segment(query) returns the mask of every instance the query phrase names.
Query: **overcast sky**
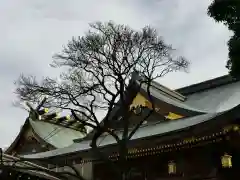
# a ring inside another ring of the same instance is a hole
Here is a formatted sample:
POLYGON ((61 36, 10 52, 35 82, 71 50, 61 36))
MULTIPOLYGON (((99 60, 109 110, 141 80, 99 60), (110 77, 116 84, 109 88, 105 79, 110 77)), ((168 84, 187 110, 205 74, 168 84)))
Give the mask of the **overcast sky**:
POLYGON ((107 21, 112 20, 118 23, 127 24, 134 28, 138 29, 146 25, 151 25, 157 29, 160 35, 164 37, 165 41, 178 50, 178 53, 186 57, 191 63, 190 72, 187 74, 182 73, 172 74, 159 81, 172 88, 176 88, 226 74, 225 63, 226 63, 228 50, 226 44, 231 34, 223 25, 217 24, 207 16, 206 11, 212 0, 100 0, 29 0, 0 0, 0 75, 1 88, 0 99, 1 115, 0 138, 0 146, 6 146, 11 143, 19 131, 27 115, 27 113, 12 106, 12 103, 15 98, 13 81, 17 79, 20 73, 31 74, 41 77, 47 75, 56 75, 49 66, 53 54, 60 51, 63 45, 73 36, 81 35, 88 29, 88 23, 95 21, 107 21))

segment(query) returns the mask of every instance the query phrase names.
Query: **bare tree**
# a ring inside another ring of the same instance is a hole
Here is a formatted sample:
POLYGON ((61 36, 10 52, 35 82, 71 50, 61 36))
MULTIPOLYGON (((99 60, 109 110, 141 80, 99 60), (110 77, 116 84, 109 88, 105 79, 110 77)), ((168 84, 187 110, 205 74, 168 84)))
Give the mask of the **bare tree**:
MULTIPOLYGON (((133 82, 131 78, 133 73, 137 72, 140 78, 137 82, 137 92, 143 85, 146 87, 149 100, 153 101, 150 91, 151 82, 157 78, 162 77, 170 72, 184 70, 188 67, 189 62, 182 57, 174 57, 173 54, 174 49, 170 46, 165 44, 161 37, 159 37, 155 29, 147 26, 140 31, 136 31, 125 25, 117 25, 112 22, 103 23, 97 22, 90 25, 91 30, 86 33, 85 36, 74 38, 68 43, 61 53, 55 55, 52 67, 57 68, 63 68, 64 71, 57 80, 46 76, 41 82, 37 81, 34 76, 27 76, 21 75, 16 83, 17 87, 16 92, 18 94, 20 101, 28 101, 34 103, 38 103, 42 100, 44 96, 48 96, 45 106, 67 110, 70 110, 75 118, 86 126, 90 127, 94 129, 94 133, 91 144, 92 148, 102 156, 97 145, 97 140, 103 133, 107 133, 113 137, 118 145, 119 149, 119 161, 120 166, 119 171, 120 179, 126 179, 126 169, 124 165, 127 153, 127 143, 142 124, 150 115, 154 110, 154 103, 152 102, 152 106, 137 125, 129 130, 129 119, 133 114, 138 115, 147 109, 143 107, 133 108, 130 111, 129 91, 133 82), (121 136, 114 129, 113 131, 110 124, 112 117, 112 111, 116 108, 121 109, 121 122, 123 129, 121 136), (102 123, 98 117, 98 112, 104 112, 104 117, 102 123), (80 119, 78 115, 81 115, 85 120, 80 119)), ((108 162, 108 157, 104 159, 108 162)))

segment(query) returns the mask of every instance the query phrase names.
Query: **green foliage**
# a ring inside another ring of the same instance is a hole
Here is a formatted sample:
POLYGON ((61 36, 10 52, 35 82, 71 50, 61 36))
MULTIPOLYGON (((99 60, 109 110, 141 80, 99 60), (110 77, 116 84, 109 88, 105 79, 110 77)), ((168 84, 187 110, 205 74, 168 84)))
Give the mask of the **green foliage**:
POLYGON ((239 24, 240 12, 240 1, 238 0, 214 0, 214 2, 209 6, 208 10, 208 14, 218 22, 222 22, 227 25, 228 25, 229 29, 234 31, 236 27, 237 24, 239 24))
POLYGON ((214 0, 212 4, 208 7, 208 15, 213 18, 218 22, 221 22, 228 26, 229 30, 233 30, 234 34, 231 38, 228 43, 229 49, 229 58, 226 66, 229 70, 231 75, 235 77, 239 77, 240 75, 240 59, 239 61, 240 55, 240 0, 214 0))
POLYGON ((229 59, 227 63, 227 65, 226 67, 230 70, 230 74, 234 77, 239 77, 240 75, 240 59, 239 61, 240 55, 240 39, 236 34, 232 36, 228 43, 229 49, 229 59))

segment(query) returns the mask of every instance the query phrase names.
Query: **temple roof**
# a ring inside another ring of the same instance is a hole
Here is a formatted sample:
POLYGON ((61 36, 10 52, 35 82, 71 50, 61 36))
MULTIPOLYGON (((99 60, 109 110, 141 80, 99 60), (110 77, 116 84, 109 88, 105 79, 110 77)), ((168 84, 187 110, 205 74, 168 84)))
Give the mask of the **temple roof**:
MULTIPOLYGON (((150 137, 157 136, 163 136, 169 133, 173 133, 175 132, 187 130, 190 128, 198 125, 204 123, 217 119, 222 115, 228 112, 224 112, 220 113, 211 113, 199 115, 192 117, 184 118, 177 120, 171 121, 167 121, 140 127, 132 137, 131 140, 132 141, 143 139, 150 137)), ((75 143, 68 147, 54 150, 46 152, 29 155, 25 155, 21 157, 28 159, 41 159, 56 158, 59 156, 67 156, 73 154, 78 154, 83 152, 87 152, 91 149, 90 144, 91 140, 87 140, 89 141, 83 141, 79 143, 75 143)), ((98 146, 100 147, 104 147, 109 145, 113 145, 116 143, 114 139, 109 135, 105 136, 103 136, 99 138, 98 142, 98 146)), ((121 137, 122 131, 118 132, 118 136, 121 137)))
MULTIPOLYGON (((168 96, 164 96, 164 94, 158 91, 158 89, 154 87, 151 88, 150 91, 153 97, 154 97, 159 101, 166 104, 171 105, 177 110, 177 109, 187 110, 190 114, 190 112, 198 114, 220 112, 228 110, 240 104, 240 80, 235 79, 228 75, 226 75, 217 78, 205 81, 200 83, 177 89, 173 92, 181 93, 185 97, 183 101, 179 101, 175 99, 168 96)), ((146 87, 143 86, 142 89, 146 91, 146 87)), ((168 90, 171 91, 173 90, 168 90)))
MULTIPOLYGON (((152 82, 150 88, 150 92, 153 98, 156 105, 160 105, 160 108, 164 107, 185 117, 188 117, 201 114, 207 113, 211 113, 225 111, 232 108, 236 106, 240 103, 238 100, 240 96, 240 92, 239 90, 240 86, 240 82, 236 79, 231 78, 228 74, 224 76, 209 80, 182 88, 174 90, 172 90, 156 82, 152 82)), ((138 74, 134 73, 131 82, 136 85, 139 86, 142 79, 138 74)), ((147 89, 147 85, 143 83, 140 89, 140 93, 148 100, 147 89)), ((116 114, 120 107, 113 109, 113 114, 116 114)))
MULTIPOLYGON (((225 111, 234 107, 240 104, 240 90, 239 92, 240 86, 240 80, 235 79, 228 75, 226 75, 213 79, 209 80, 196 84, 191 85, 183 88, 177 89, 173 92, 181 93, 185 97, 184 101, 179 101, 173 98, 168 97, 161 93, 154 87, 150 89, 152 96, 159 100, 175 107, 175 108, 179 108, 193 112, 201 114, 202 113, 209 113, 220 112, 225 111)), ((141 88, 146 91, 146 87, 141 88)), ((173 90, 168 90, 171 91, 173 90)))
MULTIPOLYGON (((158 91, 160 90, 156 89, 158 88, 152 87, 150 89, 151 94, 156 100, 156 104, 161 103, 159 102, 164 103, 173 106, 173 107, 182 109, 189 112, 189 113, 191 112, 197 114, 201 114, 206 112, 201 109, 196 108, 193 106, 191 106, 186 103, 187 100, 181 101, 177 100, 174 98, 169 97, 158 91)), ((140 92, 146 93, 147 91, 147 86, 143 84, 140 92)))
MULTIPOLYGON (((147 137, 153 136, 157 136, 184 130, 210 121, 218 118, 224 114, 231 112, 234 110, 239 109, 240 101, 240 81, 233 80, 228 76, 224 76, 216 79, 216 83, 214 79, 187 87, 176 90, 179 92, 181 92, 186 96, 181 100, 165 96, 156 90, 156 88, 152 88, 151 91, 154 97, 166 104, 172 105, 173 107, 183 109, 193 113, 191 117, 187 117, 176 120, 160 122, 155 124, 149 124, 149 125, 140 127, 134 135, 131 140, 135 140, 140 139, 147 137)), ((69 147, 58 149, 51 151, 30 155, 26 155, 22 157, 30 159, 41 159, 48 158, 56 156, 63 156, 74 153, 78 153, 86 151, 90 149, 89 145, 91 141, 86 139, 84 141, 70 145, 69 147)), ((103 146, 114 144, 113 139, 107 136, 99 138, 100 146, 105 147, 103 146)), ((119 131, 119 136, 121 133, 119 131)), ((142 89, 144 90, 144 86, 142 89)))
MULTIPOLYGON (((168 109, 175 110, 173 111, 179 112, 185 117, 189 117, 189 116, 202 114, 207 112, 201 109, 196 108, 185 103, 186 99, 186 97, 178 92, 174 90, 172 90, 162 85, 155 81, 152 81, 150 85, 150 93, 154 100, 154 104, 158 105, 161 107, 159 108, 165 107, 168 109)), ((135 96, 139 93, 141 93, 145 98, 149 100, 147 93, 148 84, 144 83, 140 83, 145 79, 138 74, 139 73, 133 72, 132 77, 125 93, 130 99, 129 103, 131 103, 135 96)), ((114 121, 118 115, 119 111, 121 114, 121 108, 119 105, 114 107, 111 113, 110 118, 110 119, 114 121)), ((121 103, 117 103, 115 104, 120 104, 121 106, 121 103)))

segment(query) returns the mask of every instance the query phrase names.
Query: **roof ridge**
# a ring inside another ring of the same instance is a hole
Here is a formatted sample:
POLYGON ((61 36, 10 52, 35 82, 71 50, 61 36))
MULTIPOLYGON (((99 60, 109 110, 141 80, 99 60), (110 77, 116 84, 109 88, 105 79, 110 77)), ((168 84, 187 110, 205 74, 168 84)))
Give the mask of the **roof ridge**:
POLYGON ((234 82, 239 81, 239 79, 234 78, 230 75, 227 74, 219 77, 213 78, 197 83, 193 84, 183 87, 179 88, 174 91, 176 91, 184 95, 188 95, 202 91, 209 89, 212 89, 223 85, 230 84, 234 82))
POLYGON ((177 99, 181 101, 184 101, 186 97, 180 93, 163 85, 156 81, 153 81, 152 84, 152 86, 160 91, 163 91, 161 92, 165 93, 173 98, 177 99))
MULTIPOLYGON (((164 93, 164 94, 180 101, 184 101, 186 98, 185 96, 178 92, 165 86, 158 82, 154 80, 153 80, 150 85, 152 87, 156 89, 162 93, 164 93)), ((146 78, 142 76, 137 72, 135 70, 132 74, 132 81, 139 82, 140 82, 146 78)))

